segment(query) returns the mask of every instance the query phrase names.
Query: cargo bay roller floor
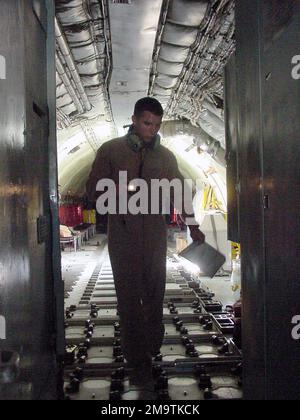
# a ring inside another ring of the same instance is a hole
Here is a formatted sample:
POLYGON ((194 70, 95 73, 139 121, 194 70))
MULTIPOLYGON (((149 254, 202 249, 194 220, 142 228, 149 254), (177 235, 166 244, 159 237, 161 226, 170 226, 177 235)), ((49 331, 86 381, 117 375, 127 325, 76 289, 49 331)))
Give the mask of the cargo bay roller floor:
POLYGON ((201 277, 196 278, 186 271, 174 256, 171 243, 167 260, 167 284, 164 302, 165 337, 160 353, 153 358, 153 384, 150 389, 130 386, 128 378, 129 369, 123 355, 115 290, 105 235, 96 235, 77 252, 66 249, 62 253, 62 274, 65 285, 65 321, 66 346, 65 369, 65 396, 71 400, 169 400, 242 399, 241 361, 242 355, 232 339, 234 324, 233 315, 228 305, 233 303, 228 277, 217 277, 213 280, 201 277), (215 294, 208 286, 219 286, 215 294))

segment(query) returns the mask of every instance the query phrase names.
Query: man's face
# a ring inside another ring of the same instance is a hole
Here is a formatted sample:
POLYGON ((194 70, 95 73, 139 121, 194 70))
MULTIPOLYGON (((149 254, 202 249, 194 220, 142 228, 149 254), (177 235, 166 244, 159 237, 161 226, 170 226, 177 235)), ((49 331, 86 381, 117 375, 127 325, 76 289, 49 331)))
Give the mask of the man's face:
POLYGON ((135 128, 135 132, 144 142, 149 143, 151 142, 158 132, 160 128, 162 120, 162 116, 158 116, 148 111, 144 111, 140 116, 133 115, 132 120, 135 128))

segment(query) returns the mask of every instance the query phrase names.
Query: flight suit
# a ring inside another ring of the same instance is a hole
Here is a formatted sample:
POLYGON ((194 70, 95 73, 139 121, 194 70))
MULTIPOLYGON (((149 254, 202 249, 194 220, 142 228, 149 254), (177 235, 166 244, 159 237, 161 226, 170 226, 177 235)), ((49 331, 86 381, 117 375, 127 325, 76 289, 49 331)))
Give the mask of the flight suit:
MULTIPOLYGON (((166 254, 167 248, 165 216, 161 214, 108 214, 108 246, 114 278, 120 319, 122 346, 125 358, 132 365, 138 365, 145 362, 159 352, 164 337, 163 314, 163 303, 166 279, 166 254)), ((161 145, 154 147, 148 147, 137 152, 131 149, 124 136, 104 143, 99 149, 91 171, 87 185, 87 194, 91 200, 95 199, 97 181, 104 178, 112 179, 117 185, 119 181, 119 171, 127 171, 128 182, 136 178, 141 178, 145 180, 150 188, 151 179, 166 179, 171 180, 178 177, 183 182, 183 178, 178 169, 176 158, 169 150, 161 145)))

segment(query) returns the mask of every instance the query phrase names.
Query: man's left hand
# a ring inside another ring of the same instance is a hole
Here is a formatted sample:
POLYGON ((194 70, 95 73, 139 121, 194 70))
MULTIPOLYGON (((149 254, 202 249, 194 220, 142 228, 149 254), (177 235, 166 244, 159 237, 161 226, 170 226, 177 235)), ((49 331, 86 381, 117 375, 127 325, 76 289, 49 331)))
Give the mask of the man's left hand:
POLYGON ((202 243, 205 242, 205 236, 201 230, 200 230, 198 226, 189 226, 191 238, 195 241, 202 243))

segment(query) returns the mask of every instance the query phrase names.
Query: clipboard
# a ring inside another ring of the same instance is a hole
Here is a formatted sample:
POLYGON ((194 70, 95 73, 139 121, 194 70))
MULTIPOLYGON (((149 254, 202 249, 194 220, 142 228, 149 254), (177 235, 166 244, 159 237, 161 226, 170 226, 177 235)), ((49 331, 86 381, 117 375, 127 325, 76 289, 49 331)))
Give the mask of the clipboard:
POLYGON ((225 256, 218 251, 210 245, 206 243, 193 242, 181 252, 178 255, 190 261, 198 266, 203 274, 212 278, 225 262, 226 260, 225 256))

